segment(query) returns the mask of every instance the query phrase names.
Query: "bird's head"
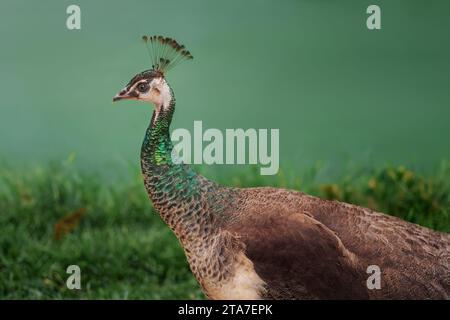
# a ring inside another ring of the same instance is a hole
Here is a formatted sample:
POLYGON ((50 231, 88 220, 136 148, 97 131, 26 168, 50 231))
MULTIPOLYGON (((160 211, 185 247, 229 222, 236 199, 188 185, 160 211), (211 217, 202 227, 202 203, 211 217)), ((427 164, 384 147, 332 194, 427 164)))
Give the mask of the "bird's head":
POLYGON ((144 36, 143 39, 146 44, 152 63, 152 69, 141 72, 134 76, 129 82, 117 95, 113 97, 113 101, 126 100, 138 100, 153 103, 157 109, 169 105, 173 97, 172 92, 164 76, 167 71, 185 60, 193 59, 193 56, 186 50, 184 46, 179 44, 173 39, 160 36, 144 36))
POLYGON ((162 73, 156 70, 146 70, 134 76, 129 82, 117 95, 113 97, 113 101, 126 100, 138 100, 153 103, 158 108, 170 102, 171 96, 171 91, 162 73))

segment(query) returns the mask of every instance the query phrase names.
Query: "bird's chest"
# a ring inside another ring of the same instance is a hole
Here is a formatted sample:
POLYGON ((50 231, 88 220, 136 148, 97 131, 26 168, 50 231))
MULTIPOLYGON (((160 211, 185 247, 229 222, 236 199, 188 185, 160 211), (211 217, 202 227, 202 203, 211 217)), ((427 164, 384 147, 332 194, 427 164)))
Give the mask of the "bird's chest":
POLYGON ((187 254, 187 256, 191 269, 208 298, 216 300, 234 300, 238 299, 245 300, 250 300, 261 299, 265 291, 265 283, 257 274, 254 269, 253 264, 245 255, 242 251, 234 252, 230 252, 230 250, 208 250, 201 255, 187 254))

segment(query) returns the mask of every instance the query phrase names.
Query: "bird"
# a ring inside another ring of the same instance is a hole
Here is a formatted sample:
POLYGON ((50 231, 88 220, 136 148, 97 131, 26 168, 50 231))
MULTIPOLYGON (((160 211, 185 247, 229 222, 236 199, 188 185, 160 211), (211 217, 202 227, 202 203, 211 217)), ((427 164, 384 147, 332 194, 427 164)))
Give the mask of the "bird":
POLYGON ((178 161, 174 153, 169 131, 175 108, 175 94, 167 80, 167 71, 182 62, 193 59, 192 54, 175 40, 164 36, 143 36, 151 61, 151 69, 137 73, 112 100, 136 100, 154 104, 154 110, 142 143, 140 159, 143 182, 154 208, 176 236, 184 251, 191 270, 207 298, 216 300, 307 299, 450 299, 450 235, 432 230, 371 209, 336 201, 326 200, 297 191, 270 187, 239 188, 220 185, 195 172, 188 164, 178 161))

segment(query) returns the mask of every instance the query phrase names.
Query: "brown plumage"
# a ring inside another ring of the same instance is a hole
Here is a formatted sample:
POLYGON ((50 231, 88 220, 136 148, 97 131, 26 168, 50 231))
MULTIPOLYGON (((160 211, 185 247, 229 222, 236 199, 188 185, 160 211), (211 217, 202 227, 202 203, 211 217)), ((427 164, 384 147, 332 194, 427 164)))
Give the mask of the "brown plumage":
POLYGON ((317 299, 450 299, 450 236, 368 209, 335 201, 327 201, 298 192, 271 188, 239 189, 239 200, 235 221, 225 228, 234 234, 245 244, 245 253, 253 263, 256 272, 266 284, 267 291, 263 296, 271 298, 298 299, 308 298, 317 299), (366 272, 368 265, 377 265, 381 271, 381 289, 368 290, 366 283, 367 279, 370 275, 366 272))

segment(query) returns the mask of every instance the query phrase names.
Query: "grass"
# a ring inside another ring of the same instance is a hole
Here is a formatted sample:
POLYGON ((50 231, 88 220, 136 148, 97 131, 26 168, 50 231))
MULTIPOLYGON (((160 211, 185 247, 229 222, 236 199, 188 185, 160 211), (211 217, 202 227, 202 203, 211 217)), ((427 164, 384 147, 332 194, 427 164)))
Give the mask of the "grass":
MULTIPOLYGON (((189 269, 182 250, 173 234, 153 211, 138 175, 121 185, 106 184, 100 177, 79 173, 72 165, 70 160, 59 164, 25 170, 5 168, 0 170, 0 299, 11 299, 198 299, 204 297, 189 269), (73 264, 80 265, 82 290, 69 290, 66 286, 66 268, 73 264)), ((331 183, 319 182, 320 169, 314 168, 297 176, 281 172, 275 179, 259 176, 257 170, 249 170, 237 174, 232 178, 222 175, 206 174, 224 184, 244 187, 270 185, 300 190, 329 199, 335 199, 358 204, 399 216, 407 220, 438 230, 450 233, 449 195, 450 165, 444 162, 434 174, 427 176, 420 175, 404 167, 391 167, 355 170, 331 183)))

